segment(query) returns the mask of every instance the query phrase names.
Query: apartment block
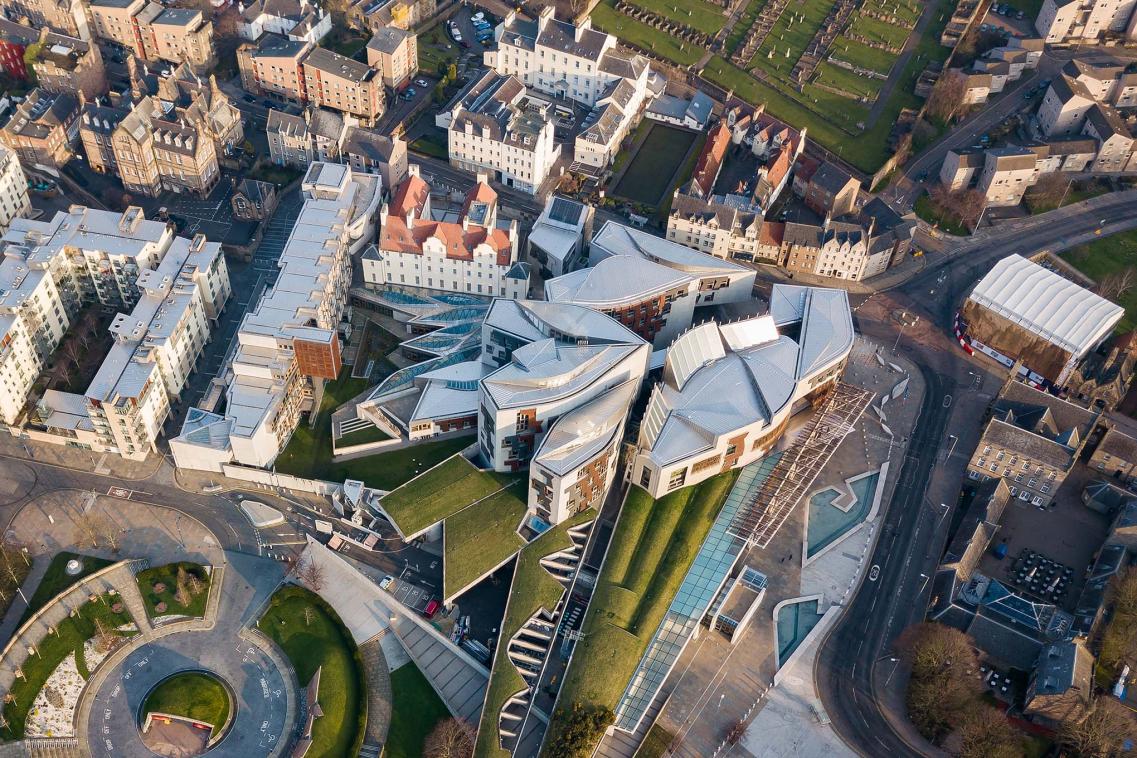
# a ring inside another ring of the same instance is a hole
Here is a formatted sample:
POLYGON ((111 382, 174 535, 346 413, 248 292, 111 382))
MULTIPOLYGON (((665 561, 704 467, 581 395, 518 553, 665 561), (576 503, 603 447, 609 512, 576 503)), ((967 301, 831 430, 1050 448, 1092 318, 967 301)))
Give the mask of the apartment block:
POLYGON ((394 27, 408 32, 436 16, 437 0, 362 0, 355 0, 347 12, 348 23, 355 28, 373 33, 384 27, 394 27))
POLYGON ((940 182, 952 192, 967 188, 972 185, 984 165, 984 150, 966 149, 949 150, 941 167, 939 176, 940 182))
POLYGON ((60 170, 73 156, 72 143, 77 133, 78 113, 78 100, 69 93, 53 94, 37 88, 28 94, 24 101, 18 105, 8 122, 0 131, 0 140, 17 153, 22 164, 30 169, 39 166, 54 170, 60 170))
POLYGON ((497 195, 482 178, 468 194, 456 221, 436 221, 431 211, 429 186, 419 175, 418 166, 411 166, 409 176, 396 190, 391 201, 381 206, 379 217, 381 231, 377 245, 367 250, 362 259, 364 281, 367 287, 410 286, 435 291, 468 293, 521 299, 528 294, 530 264, 518 261, 519 228, 515 219, 504 229, 499 225, 497 195))
POLYGON ((376 30, 366 46, 367 64, 379 72, 384 85, 391 89, 398 89, 409 83, 419 70, 417 37, 414 33, 396 27, 384 26, 376 30))
POLYGON ((979 176, 977 187, 986 199, 986 205, 992 207, 1005 207, 1019 205, 1026 190, 1038 180, 1037 155, 1027 148, 1012 146, 1002 148, 997 148, 986 151, 983 168, 979 176))
POLYGON ((385 190, 390 192, 408 177, 407 142, 397 137, 392 137, 359 127, 351 126, 346 129, 340 149, 343 159, 358 173, 372 173, 381 176, 385 190))
POLYGON ((293 103, 303 103, 307 101, 303 61, 312 47, 312 43, 306 40, 293 40, 274 33, 267 33, 255 44, 249 43, 241 45, 236 53, 243 89, 254 94, 266 94, 293 103))
POLYGON ((1041 134, 1046 137, 1077 134, 1081 130, 1088 112, 1095 102, 1093 94, 1080 82, 1063 74, 1053 80, 1045 95, 1037 113, 1037 118, 1041 134))
POLYGON ((69 93, 78 98, 81 93, 88 101, 107 93, 108 85, 104 64, 98 44, 59 34, 43 29, 38 40, 40 49, 31 64, 38 86, 46 92, 57 93, 69 93))
POLYGON ((15 152, 0 143, 0 234, 6 232, 13 220, 24 215, 31 208, 27 188, 27 179, 25 175, 15 152))
POLYGON ((4 342, 10 348, 0 360, 0 412, 7 424, 23 423, 23 432, 34 439, 78 446, 140 460, 152 451, 172 403, 176 402, 231 291, 221 247, 199 235, 192 240, 174 237, 169 226, 144 219, 141 209, 132 206, 122 215, 75 206, 47 222, 18 220, 4 237, 0 277, 7 281, 2 309, 8 316, 4 342), (114 342, 85 392, 80 394, 48 390, 29 408, 31 386, 47 358, 58 345, 82 301, 93 301, 124 309, 109 326, 114 342))
POLYGON ((831 221, 828 217, 822 225, 786 222, 783 233, 783 264, 786 270, 839 279, 862 280, 887 267, 887 253, 883 263, 870 261, 870 246, 871 228, 867 229, 858 223, 831 221))
POLYGON ((461 93, 449 109, 436 117, 436 124, 448 131, 449 158, 452 165, 473 172, 490 171, 494 180, 535 195, 547 178, 559 154, 559 146, 555 143, 551 103, 530 97, 524 85, 516 77, 499 75, 491 71, 475 81, 461 93))
POLYGON ((1094 449, 1087 464, 1092 469, 1119 482, 1127 484, 1137 478, 1137 441, 1118 426, 1107 430, 1094 449))
POLYGON ((736 196, 713 195, 708 200, 681 193, 676 189, 668 218, 666 239, 720 258, 751 261, 764 259, 766 250, 761 244, 763 217, 761 209, 736 196))
POLYGON ((155 79, 143 76, 132 63, 132 96, 137 99, 118 106, 86 105, 80 120, 79 133, 91 168, 96 171, 117 174, 128 192, 156 196, 163 191, 187 192, 203 196, 208 194, 220 179, 219 158, 243 140, 242 116, 212 77, 205 83, 184 64, 169 75, 155 79))
POLYGON ((310 104, 320 107, 327 107, 355 117, 365 124, 371 125, 384 113, 385 99, 382 79, 375 68, 325 49, 317 47, 311 50, 303 62, 306 99, 310 104))
POLYGON ((67 35, 83 39, 90 39, 91 30, 86 5, 82 0, 9 0, 5 5, 8 19, 25 23, 35 29, 48 28, 67 35))
POLYGON ((1107 33, 1130 40, 1134 39, 1135 11, 1137 4, 1134 0, 1044 0, 1035 22, 1035 27, 1047 44, 1072 43, 1090 43, 1098 41, 1107 33))
POLYGON ((89 5, 93 35, 125 48, 141 59, 150 61, 161 60, 176 64, 186 63, 200 72, 212 66, 214 58, 212 23, 199 9, 169 8, 150 0, 92 0, 89 5))
POLYGON ((378 176, 356 174, 345 165, 318 162, 311 164, 300 185, 305 201, 279 259, 280 273, 275 283, 244 317, 237 331, 235 351, 225 369, 224 413, 215 412, 213 405, 190 410, 179 436, 169 441, 178 468, 218 471, 230 463, 259 467, 270 467, 291 436, 304 412, 313 408, 324 381, 337 378, 341 364, 341 326, 351 280, 351 258, 375 239, 377 213, 383 196, 378 176))

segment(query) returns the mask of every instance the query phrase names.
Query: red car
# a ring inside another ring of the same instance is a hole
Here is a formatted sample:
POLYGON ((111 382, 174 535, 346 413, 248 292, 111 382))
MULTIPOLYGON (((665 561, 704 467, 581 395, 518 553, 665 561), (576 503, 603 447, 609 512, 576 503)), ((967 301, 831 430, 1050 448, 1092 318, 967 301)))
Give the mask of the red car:
POLYGON ((440 607, 440 603, 435 600, 430 600, 423 611, 424 618, 432 619, 440 607))

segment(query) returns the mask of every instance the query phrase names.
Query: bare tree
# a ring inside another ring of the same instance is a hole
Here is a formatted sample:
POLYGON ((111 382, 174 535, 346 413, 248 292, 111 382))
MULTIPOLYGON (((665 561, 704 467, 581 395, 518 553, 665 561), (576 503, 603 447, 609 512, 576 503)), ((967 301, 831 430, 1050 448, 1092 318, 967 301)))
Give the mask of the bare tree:
POLYGON ((1042 212, 1058 207, 1066 192, 1071 180, 1057 171, 1040 175, 1038 181, 1028 190, 1027 197, 1033 212, 1042 212))
POLYGON ((1127 267, 1121 270, 1110 273, 1103 277, 1094 290, 1105 299, 1114 300, 1122 297, 1130 291, 1137 285, 1137 271, 1132 267, 1127 267))
POLYGON ((927 100, 926 111, 929 116, 947 122, 962 110, 964 97, 966 93, 966 80, 962 73, 957 71, 947 71, 942 74, 934 86, 927 100))
POLYGON ((106 652, 111 650, 117 644, 118 638, 101 618, 95 618, 95 643, 99 650, 106 652))
POLYGON ((189 574, 183 567, 179 566, 176 577, 176 590, 174 594, 174 600, 184 607, 188 607, 192 601, 193 597, 190 591, 188 582, 189 574))
POLYGON ((80 512, 73 515, 72 521, 81 538, 85 538, 89 540, 91 548, 97 548, 99 544, 100 531, 97 526, 96 519, 90 512, 80 512))
POLYGON ((961 743, 958 755, 962 758, 1017 758, 1021 753, 1021 739, 1002 712, 993 707, 987 706, 978 709, 964 717, 958 731, 961 743))
POLYGON ((121 534, 115 522, 104 513, 92 510, 87 515, 89 528, 95 531, 98 538, 102 539, 112 552, 118 553, 120 549, 120 538, 121 534))
POLYGON ((298 578, 312 591, 318 593, 321 591, 324 583, 324 570, 322 566, 315 562, 316 561, 311 557, 299 565, 297 573, 298 578))
POLYGON ((457 718, 449 718, 439 723, 426 738, 424 745, 424 753, 427 758, 470 758, 473 754, 476 731, 467 721, 457 718))
POLYGON ((930 739, 940 739, 973 711, 978 702, 978 659, 969 637, 956 629, 935 623, 920 623, 906 629, 897 641, 898 650, 902 658, 912 669, 906 698, 909 718, 921 733, 930 739))
POLYGON ((63 353, 76 369, 80 366, 85 355, 86 351, 80 341, 74 339, 70 339, 64 344, 63 353))
POLYGON ((313 608, 309 605, 305 606, 303 614, 306 626, 310 626, 312 622, 315 618, 315 613, 313 608))
POLYGON ((1059 732, 1059 738, 1062 744, 1075 755, 1081 758, 1112 758, 1123 755, 1125 743, 1135 737, 1133 723, 1124 706, 1114 699, 1106 697, 1100 697, 1095 700, 1091 711, 1082 719, 1073 718, 1062 723, 1059 732))

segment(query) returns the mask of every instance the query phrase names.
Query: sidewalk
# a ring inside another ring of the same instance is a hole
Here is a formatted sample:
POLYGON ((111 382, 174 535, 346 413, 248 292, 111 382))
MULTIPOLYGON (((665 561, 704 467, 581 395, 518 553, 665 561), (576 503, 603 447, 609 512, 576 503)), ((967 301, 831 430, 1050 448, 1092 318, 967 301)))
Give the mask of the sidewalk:
POLYGON ((153 453, 143 461, 131 461, 109 453, 97 453, 77 448, 16 438, 6 433, 0 433, 0 455, 20 459, 33 459, 38 463, 67 468, 130 481, 139 481, 149 479, 155 475, 164 462, 161 455, 153 453))

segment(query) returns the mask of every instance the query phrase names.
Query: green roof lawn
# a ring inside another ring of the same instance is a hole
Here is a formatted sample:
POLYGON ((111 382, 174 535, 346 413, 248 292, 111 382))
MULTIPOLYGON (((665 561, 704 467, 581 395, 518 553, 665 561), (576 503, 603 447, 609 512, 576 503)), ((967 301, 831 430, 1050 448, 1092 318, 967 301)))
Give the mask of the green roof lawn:
POLYGON ((443 596, 448 602, 487 573, 504 563, 526 543, 516 532, 527 509, 522 486, 522 479, 517 484, 486 498, 446 519, 444 523, 444 579, 443 596))
POLYGON ((562 584, 540 565, 541 558, 572 546, 567 529, 596 517, 596 510, 589 509, 547 531, 524 548, 519 554, 502 624, 478 734, 478 738, 475 754, 481 758, 489 756, 508 756, 507 751, 501 750, 497 732, 498 714, 508 698, 527 686, 507 656, 508 640, 541 608, 552 611, 560 600, 565 590, 562 584))
MULTIPOLYGON (((569 709, 574 702, 604 705, 613 711, 720 510, 738 475, 735 470, 653 500, 646 491, 634 485, 627 494, 583 627, 583 638, 577 643, 558 698, 557 712, 569 709)), ((559 719, 554 716, 551 727, 557 729, 559 719)))
POLYGON ((381 505, 386 513, 392 518, 404 536, 410 537, 518 481, 517 477, 481 471, 460 455, 453 456, 421 474, 382 498, 381 505))

